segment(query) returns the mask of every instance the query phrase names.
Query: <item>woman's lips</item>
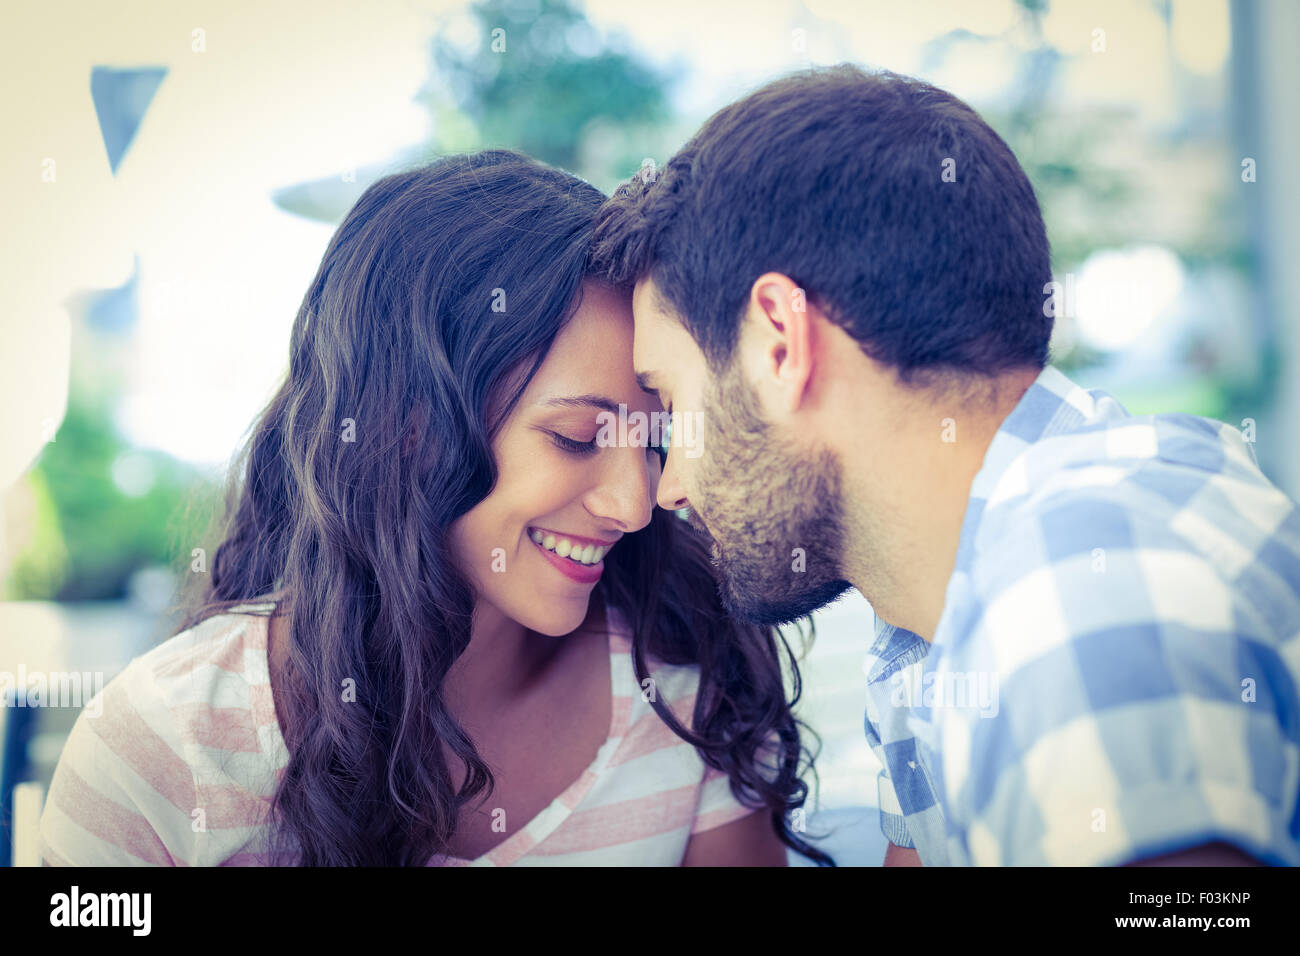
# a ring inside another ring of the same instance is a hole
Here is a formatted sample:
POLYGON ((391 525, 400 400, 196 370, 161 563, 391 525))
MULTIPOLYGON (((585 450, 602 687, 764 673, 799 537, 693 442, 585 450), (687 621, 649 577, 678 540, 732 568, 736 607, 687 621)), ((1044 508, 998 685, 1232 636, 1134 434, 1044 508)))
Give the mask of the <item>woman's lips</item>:
POLYGON ((535 540, 538 533, 544 538, 552 536, 558 540, 565 540, 584 546, 589 545, 602 548, 607 551, 617 543, 617 538, 613 541, 586 537, 539 526, 528 526, 527 531, 528 535, 535 540))
POLYGON ((595 583, 601 577, 604 567, 604 560, 598 561, 590 565, 581 564, 566 557, 561 557, 553 551, 547 549, 537 542, 532 541, 530 536, 530 542, 537 551, 557 570, 575 582, 586 584, 595 583))

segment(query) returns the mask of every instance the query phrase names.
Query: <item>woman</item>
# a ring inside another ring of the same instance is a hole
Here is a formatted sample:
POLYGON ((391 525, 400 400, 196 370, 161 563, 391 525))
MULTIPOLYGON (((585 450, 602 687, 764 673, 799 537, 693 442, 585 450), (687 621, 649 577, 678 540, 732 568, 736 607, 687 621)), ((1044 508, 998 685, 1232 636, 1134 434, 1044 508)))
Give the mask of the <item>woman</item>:
POLYGON ((600 191, 515 153, 491 150, 385 178, 369 188, 338 228, 293 325, 288 378, 262 414, 232 478, 227 527, 200 600, 171 639, 135 661, 105 689, 101 718, 80 717, 55 774, 40 831, 46 863, 389 865, 460 864, 784 864, 786 846, 830 864, 791 830, 805 797, 800 730, 782 685, 780 634, 731 622, 722 611, 704 546, 678 517, 653 509, 662 449, 596 442, 602 410, 660 411, 633 380, 630 302, 588 277, 588 246, 600 191))

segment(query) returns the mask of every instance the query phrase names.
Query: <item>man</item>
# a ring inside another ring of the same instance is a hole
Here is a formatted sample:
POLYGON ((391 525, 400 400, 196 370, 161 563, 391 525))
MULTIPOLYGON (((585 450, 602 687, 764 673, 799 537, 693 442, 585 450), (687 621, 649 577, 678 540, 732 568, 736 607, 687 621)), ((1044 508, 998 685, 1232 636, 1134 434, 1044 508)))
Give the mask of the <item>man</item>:
POLYGON ((1007 145, 964 103, 918 80, 846 66, 804 72, 772 83, 714 115, 651 183, 633 179, 602 211, 594 254, 610 280, 633 288, 636 372, 670 412, 701 412, 704 454, 690 459, 671 447, 657 494, 663 508, 684 509, 713 537, 725 597, 735 613, 763 622, 790 622, 856 586, 878 615, 868 658, 867 737, 884 766, 878 786, 889 863, 957 864, 1300 863, 1300 702, 1300 511, 1261 474, 1239 432, 1189 415, 1131 416, 1107 394, 1081 389, 1048 363, 1051 325, 1049 243, 1032 187, 1007 145))

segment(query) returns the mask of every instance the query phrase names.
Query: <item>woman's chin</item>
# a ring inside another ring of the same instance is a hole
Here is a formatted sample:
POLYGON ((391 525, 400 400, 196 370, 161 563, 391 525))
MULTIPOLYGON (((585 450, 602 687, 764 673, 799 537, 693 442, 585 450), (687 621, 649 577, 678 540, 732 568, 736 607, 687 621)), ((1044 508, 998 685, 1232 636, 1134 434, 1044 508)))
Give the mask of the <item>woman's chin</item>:
POLYGON ((587 615, 588 601, 584 601, 578 606, 576 601, 574 607, 557 608, 550 613, 542 614, 531 614, 526 618, 521 618, 520 623, 536 633, 556 637, 567 635, 581 626, 587 615))

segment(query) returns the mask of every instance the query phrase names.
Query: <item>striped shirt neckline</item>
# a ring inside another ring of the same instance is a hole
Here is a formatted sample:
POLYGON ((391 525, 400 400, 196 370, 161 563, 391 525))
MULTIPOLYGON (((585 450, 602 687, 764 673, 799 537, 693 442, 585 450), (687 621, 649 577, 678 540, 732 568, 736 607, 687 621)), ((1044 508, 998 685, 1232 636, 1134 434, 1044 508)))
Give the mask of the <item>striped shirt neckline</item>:
POLYGON ((618 706, 617 701, 619 684, 617 665, 621 659, 630 659, 620 645, 623 640, 620 621, 607 627, 607 641, 610 711, 610 721, 605 738, 592 763, 549 804, 521 828, 479 857, 471 860, 444 854, 435 854, 427 865, 438 866, 511 865, 562 825, 579 805, 608 766, 626 732, 626 722, 630 717, 631 709, 618 706))
MULTIPOLYGON (((609 765, 626 733, 632 708, 618 706, 620 685, 619 663, 630 660, 630 643, 625 623, 617 610, 610 608, 607 629, 607 643, 610 708, 610 720, 605 739, 591 764, 550 803, 521 828, 477 858, 467 859, 446 854, 433 854, 426 866, 509 866, 561 826, 579 805, 609 765)), ((254 613, 249 615, 257 620, 254 639, 256 679, 270 685, 269 647, 269 615, 254 613)), ((290 751, 281 731, 277 714, 269 730, 277 753, 278 767, 286 766, 290 751)), ((238 605, 227 612, 231 614, 274 610, 274 604, 238 605)))

